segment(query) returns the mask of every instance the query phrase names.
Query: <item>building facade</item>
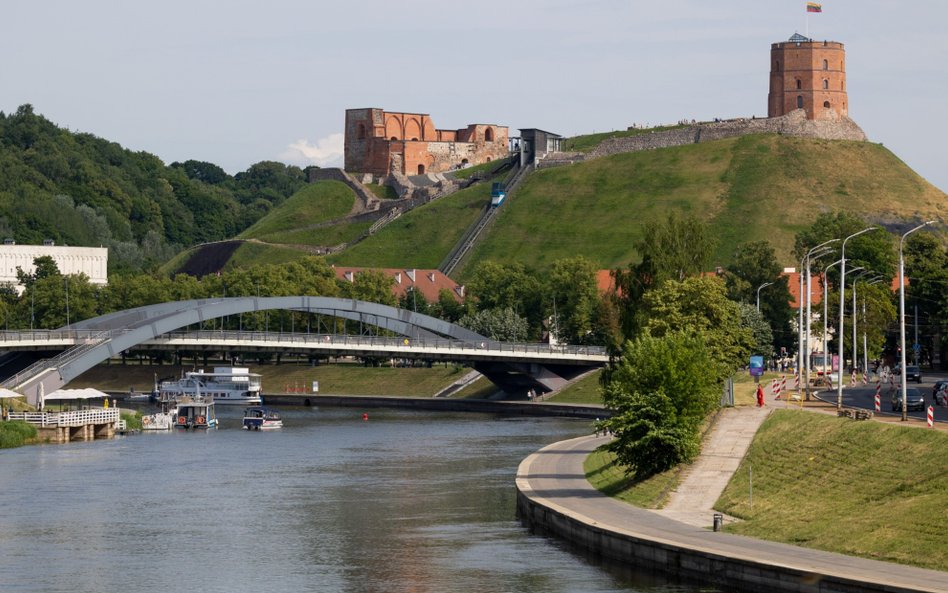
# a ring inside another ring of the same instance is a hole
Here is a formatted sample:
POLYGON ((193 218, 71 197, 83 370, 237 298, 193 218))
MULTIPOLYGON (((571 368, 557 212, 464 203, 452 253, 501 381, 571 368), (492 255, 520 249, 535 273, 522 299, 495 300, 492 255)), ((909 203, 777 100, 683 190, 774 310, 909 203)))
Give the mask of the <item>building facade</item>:
POLYGON ((783 116, 797 109, 803 109, 810 120, 834 120, 848 116, 848 101, 846 89, 845 52, 842 42, 816 41, 795 33, 787 42, 774 43, 771 47, 770 89, 768 97, 768 117, 783 116))
POLYGON ((46 245, 28 245, 2 244, 0 248, 0 282, 16 285, 18 281, 17 276, 17 267, 30 274, 35 271, 34 259, 44 256, 51 256, 63 275, 85 274, 93 284, 106 285, 107 280, 108 248, 57 246, 52 244, 46 245))
POLYGON ((406 175, 437 173, 504 158, 509 154, 507 127, 490 124, 472 124, 460 130, 438 130, 428 114, 387 112, 379 108, 346 109, 344 157, 344 167, 346 171, 385 176, 394 172, 406 175))

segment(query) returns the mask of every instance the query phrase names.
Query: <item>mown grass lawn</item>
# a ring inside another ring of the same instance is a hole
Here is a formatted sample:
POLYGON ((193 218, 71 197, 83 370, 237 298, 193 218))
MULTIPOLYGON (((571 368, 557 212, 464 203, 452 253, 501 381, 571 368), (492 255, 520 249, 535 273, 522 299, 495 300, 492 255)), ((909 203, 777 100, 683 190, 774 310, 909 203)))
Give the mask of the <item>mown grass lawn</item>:
POLYGON ((273 241, 283 233, 300 229, 306 226, 328 221, 345 216, 351 211, 356 199, 355 192, 342 182, 327 180, 309 184, 295 193, 283 203, 240 234, 237 238, 247 239, 254 238, 273 241))
POLYGON ((715 507, 743 521, 727 525, 730 532, 836 552, 948 571, 948 550, 945 518, 948 512, 948 433, 877 422, 858 422, 810 412, 777 410, 764 422, 743 462, 715 507), (753 476, 753 506, 750 499, 750 472, 753 476))
POLYGON ((549 402, 556 403, 597 404, 602 404, 602 398, 599 382, 602 370, 591 373, 544 400, 549 402))

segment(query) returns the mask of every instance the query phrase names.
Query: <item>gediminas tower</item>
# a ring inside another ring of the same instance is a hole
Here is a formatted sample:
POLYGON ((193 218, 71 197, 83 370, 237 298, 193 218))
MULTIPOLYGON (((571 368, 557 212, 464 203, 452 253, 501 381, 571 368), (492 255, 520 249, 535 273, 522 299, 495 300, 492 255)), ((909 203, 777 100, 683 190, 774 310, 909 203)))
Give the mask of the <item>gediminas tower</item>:
POLYGON ((848 102, 846 90, 845 51, 842 42, 816 41, 795 33, 787 42, 772 43, 771 50, 770 88, 768 98, 768 117, 778 117, 799 109, 804 109, 808 120, 835 120, 842 116, 848 117, 848 102))

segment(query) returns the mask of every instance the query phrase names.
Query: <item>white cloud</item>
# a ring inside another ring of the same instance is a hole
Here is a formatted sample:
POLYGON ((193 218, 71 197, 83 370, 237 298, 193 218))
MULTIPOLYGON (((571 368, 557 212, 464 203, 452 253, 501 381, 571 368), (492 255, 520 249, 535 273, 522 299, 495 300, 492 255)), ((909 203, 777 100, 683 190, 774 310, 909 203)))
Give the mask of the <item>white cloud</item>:
POLYGON ((301 166, 316 165, 322 167, 341 167, 343 163, 344 147, 344 133, 333 133, 312 143, 307 139, 300 139, 290 144, 284 152, 280 154, 279 159, 285 162, 301 166))

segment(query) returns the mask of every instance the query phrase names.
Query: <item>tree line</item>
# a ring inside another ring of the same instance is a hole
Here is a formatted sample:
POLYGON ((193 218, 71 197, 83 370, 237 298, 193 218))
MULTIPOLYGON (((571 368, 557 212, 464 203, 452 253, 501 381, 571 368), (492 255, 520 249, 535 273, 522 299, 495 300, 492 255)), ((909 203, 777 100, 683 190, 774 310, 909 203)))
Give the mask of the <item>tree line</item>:
POLYGON ((0 239, 36 245, 49 238, 59 244, 109 247, 109 272, 150 271, 184 248, 205 242, 228 239, 254 223, 304 185, 307 173, 300 168, 269 161, 258 163, 232 177, 215 164, 191 160, 166 166, 159 158, 146 152, 134 152, 90 134, 73 132, 59 127, 37 113, 27 103, 10 114, 0 113, 0 239))

